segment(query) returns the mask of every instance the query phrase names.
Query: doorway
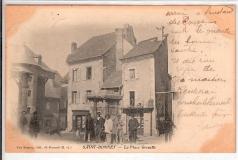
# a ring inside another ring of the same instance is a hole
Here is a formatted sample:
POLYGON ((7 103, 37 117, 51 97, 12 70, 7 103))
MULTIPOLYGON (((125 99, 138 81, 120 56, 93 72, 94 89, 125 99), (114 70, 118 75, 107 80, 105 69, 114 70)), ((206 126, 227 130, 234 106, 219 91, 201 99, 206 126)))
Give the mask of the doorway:
POLYGON ((137 130, 137 134, 140 135, 144 135, 144 114, 142 113, 135 113, 134 116, 138 121, 139 122, 139 126, 137 130))

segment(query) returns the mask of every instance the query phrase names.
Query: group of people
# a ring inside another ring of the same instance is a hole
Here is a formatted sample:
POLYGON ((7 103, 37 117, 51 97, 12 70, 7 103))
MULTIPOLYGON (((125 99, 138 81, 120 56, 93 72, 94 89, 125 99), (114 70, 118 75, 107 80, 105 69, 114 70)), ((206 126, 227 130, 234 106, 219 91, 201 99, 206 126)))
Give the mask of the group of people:
MULTIPOLYGON (((95 140, 97 143, 104 142, 112 144, 110 143, 122 143, 124 140, 124 134, 123 129, 125 124, 121 117, 121 115, 116 115, 112 118, 108 113, 105 117, 105 119, 102 117, 100 112, 97 112, 97 116, 95 120, 91 117, 91 114, 88 114, 85 124, 85 141, 87 142, 95 140)), ((129 131, 129 138, 130 142, 136 142, 137 136, 137 129, 139 126, 137 119, 132 116, 132 117, 129 121, 128 125, 129 131)))
POLYGON ((30 112, 30 108, 28 107, 26 111, 22 111, 20 118, 20 128, 22 132, 22 133, 31 135, 32 137, 36 138, 40 130, 40 126, 39 121, 36 110, 32 115, 30 112))

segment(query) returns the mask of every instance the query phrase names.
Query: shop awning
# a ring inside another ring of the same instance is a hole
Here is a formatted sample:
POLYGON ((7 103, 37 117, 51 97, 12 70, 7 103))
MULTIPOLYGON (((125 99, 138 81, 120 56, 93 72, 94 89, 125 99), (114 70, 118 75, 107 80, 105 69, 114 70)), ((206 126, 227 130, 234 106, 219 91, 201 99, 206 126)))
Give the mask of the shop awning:
POLYGON ((152 112, 154 108, 152 107, 130 107, 126 108, 123 108, 123 113, 130 115, 130 114, 139 113, 151 113, 152 112))
POLYGON ((89 110, 72 110, 73 114, 73 116, 77 116, 80 115, 78 116, 83 115, 88 115, 89 114, 89 110))
POLYGON ((121 95, 113 94, 97 94, 99 95, 93 94, 89 94, 91 95, 87 95, 88 100, 96 101, 100 101, 107 100, 105 101, 110 100, 121 100, 122 98, 122 96, 121 95))

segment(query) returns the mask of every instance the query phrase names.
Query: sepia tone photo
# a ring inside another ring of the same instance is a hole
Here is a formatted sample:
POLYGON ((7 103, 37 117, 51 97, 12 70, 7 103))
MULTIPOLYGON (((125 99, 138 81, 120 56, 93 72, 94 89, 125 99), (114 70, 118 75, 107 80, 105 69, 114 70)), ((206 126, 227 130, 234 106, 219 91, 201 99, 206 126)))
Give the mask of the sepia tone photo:
POLYGON ((6 152, 13 152, 176 152, 235 152, 235 6, 119 6, 47 5, 31 5, 27 6, 7 5, 6 10, 6 48, 5 59, 6 63, 5 126, 6 152))

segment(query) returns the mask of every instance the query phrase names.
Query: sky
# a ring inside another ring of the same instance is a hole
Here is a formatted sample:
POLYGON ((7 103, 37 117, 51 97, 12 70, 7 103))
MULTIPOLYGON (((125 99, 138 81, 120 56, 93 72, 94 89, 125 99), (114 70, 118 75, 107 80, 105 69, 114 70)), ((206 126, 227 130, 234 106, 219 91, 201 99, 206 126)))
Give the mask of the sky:
POLYGON ((33 16, 21 26, 17 33, 12 37, 12 46, 21 46, 26 45, 30 48, 37 54, 41 54, 45 63, 51 68, 58 71, 63 76, 68 72, 68 66, 65 60, 70 53, 71 43, 73 42, 77 42, 78 46, 93 36, 113 32, 117 28, 123 27, 124 24, 129 24, 133 26, 134 32, 138 42, 139 41, 157 36, 161 34, 156 28, 156 26, 162 26, 162 18, 160 19, 154 18, 157 16, 151 16, 160 12, 160 10, 144 10, 143 15, 137 8, 133 13, 128 9, 116 12, 113 7, 107 9, 94 7, 90 8, 86 7, 43 7, 37 10, 33 16))

